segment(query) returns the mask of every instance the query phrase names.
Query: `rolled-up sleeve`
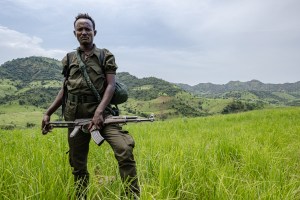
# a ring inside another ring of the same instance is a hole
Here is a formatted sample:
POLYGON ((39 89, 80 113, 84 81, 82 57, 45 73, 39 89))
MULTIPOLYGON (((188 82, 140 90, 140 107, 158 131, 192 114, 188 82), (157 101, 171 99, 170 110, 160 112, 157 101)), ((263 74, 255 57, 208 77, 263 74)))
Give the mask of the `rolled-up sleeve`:
POLYGON ((104 50, 105 54, 104 55, 104 69, 106 74, 116 74, 116 71, 118 67, 115 61, 115 57, 114 56, 109 50, 105 49, 104 50))
POLYGON ((65 78, 67 76, 68 66, 68 61, 67 54, 62 60, 61 62, 62 66, 62 73, 64 76, 65 78))

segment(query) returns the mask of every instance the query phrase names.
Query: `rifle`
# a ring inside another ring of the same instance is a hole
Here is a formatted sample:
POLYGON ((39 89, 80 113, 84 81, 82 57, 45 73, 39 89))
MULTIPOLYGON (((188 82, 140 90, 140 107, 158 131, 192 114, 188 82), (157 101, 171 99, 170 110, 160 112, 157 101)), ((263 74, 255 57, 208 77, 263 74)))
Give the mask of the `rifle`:
MULTIPOLYGON (((85 133, 89 133, 88 127, 92 119, 88 118, 89 119, 77 119, 74 121, 56 121, 50 122, 43 128, 42 132, 43 134, 47 134, 49 132, 54 128, 74 128, 70 135, 71 139, 73 137, 81 130, 85 133)), ((150 117, 146 118, 142 118, 135 116, 113 116, 105 119, 104 122, 104 126, 110 124, 124 124, 134 122, 136 123, 141 122, 152 122, 155 120, 153 114, 151 114, 150 117)), ((105 139, 101 136, 100 131, 96 129, 93 127, 90 132, 91 136, 95 143, 99 146, 103 143, 105 139)))

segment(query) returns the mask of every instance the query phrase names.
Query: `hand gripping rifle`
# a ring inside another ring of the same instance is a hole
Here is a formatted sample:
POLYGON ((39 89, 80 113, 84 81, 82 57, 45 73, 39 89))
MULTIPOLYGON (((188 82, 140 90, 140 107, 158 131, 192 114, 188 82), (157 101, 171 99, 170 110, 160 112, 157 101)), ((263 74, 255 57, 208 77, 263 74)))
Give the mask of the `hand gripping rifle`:
MULTIPOLYGON (((73 137, 81 130, 85 133, 89 133, 88 127, 92 119, 77 119, 74 121, 56 121, 50 122, 43 128, 42 132, 43 134, 47 134, 49 132, 54 128, 74 128, 70 135, 71 139, 73 137)), ((137 123, 138 122, 152 122, 155 120, 153 114, 149 116, 151 117, 145 118, 140 118, 136 116, 116 116, 110 117, 105 119, 104 124, 104 126, 110 124, 124 124, 133 122, 137 123)), ((103 143, 105 139, 102 137, 99 130, 92 128, 90 132, 91 136, 95 143, 99 146, 103 143)))

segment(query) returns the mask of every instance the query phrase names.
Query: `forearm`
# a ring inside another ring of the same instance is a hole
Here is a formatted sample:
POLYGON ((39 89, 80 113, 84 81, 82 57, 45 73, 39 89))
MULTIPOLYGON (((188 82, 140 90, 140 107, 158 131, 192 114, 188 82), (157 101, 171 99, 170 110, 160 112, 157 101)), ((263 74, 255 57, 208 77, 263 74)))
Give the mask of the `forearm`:
POLYGON ((114 94, 115 90, 115 74, 107 74, 106 77, 107 82, 107 86, 105 90, 102 98, 100 103, 97 108, 94 114, 94 116, 88 128, 89 130, 92 128, 100 129, 103 127, 104 123, 104 119, 103 117, 104 111, 109 104, 114 94))
POLYGON ((95 115, 102 115, 105 109, 109 104, 113 96, 115 89, 115 84, 110 84, 107 86, 101 101, 95 112, 95 115))
POLYGON ((55 99, 51 105, 50 106, 45 113, 45 115, 51 116, 62 104, 63 98, 63 94, 64 92, 63 87, 58 93, 55 99))

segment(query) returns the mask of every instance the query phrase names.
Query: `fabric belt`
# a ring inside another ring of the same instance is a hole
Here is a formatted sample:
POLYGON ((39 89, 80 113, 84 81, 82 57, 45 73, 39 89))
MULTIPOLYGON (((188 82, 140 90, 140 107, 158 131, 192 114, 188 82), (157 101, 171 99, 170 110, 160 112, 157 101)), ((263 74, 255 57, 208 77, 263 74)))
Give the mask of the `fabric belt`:
POLYGON ((75 94, 68 93, 68 101, 78 103, 89 103, 98 102, 96 97, 91 95, 73 95, 75 94))

